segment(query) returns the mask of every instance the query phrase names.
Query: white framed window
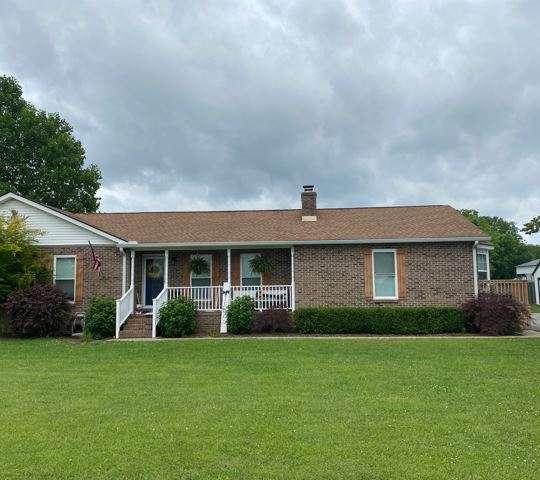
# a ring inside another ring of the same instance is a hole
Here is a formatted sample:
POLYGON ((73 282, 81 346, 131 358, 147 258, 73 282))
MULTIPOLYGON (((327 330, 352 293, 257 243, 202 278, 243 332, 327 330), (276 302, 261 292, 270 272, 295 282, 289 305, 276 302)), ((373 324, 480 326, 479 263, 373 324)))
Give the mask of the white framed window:
POLYGON ((257 254, 249 253, 240 255, 241 286, 260 286, 262 283, 262 277, 261 273, 254 272, 251 267, 250 263, 252 259, 256 257, 257 254))
POLYGON ((374 299, 393 300, 398 299, 397 265, 396 258, 396 249, 374 249, 372 252, 373 278, 373 285, 374 299))
POLYGON ((56 286, 56 287, 65 292, 70 302, 75 302, 76 280, 76 255, 54 255, 53 278, 53 282, 56 286))
POLYGON ((477 262, 477 274, 479 280, 489 280, 489 261, 487 252, 483 251, 478 251, 476 255, 477 262))
POLYGON ((212 254, 203 254, 201 255, 195 254, 191 255, 191 259, 199 257, 205 259, 208 266, 207 271, 199 273, 191 272, 191 287, 208 287, 212 285, 212 254))

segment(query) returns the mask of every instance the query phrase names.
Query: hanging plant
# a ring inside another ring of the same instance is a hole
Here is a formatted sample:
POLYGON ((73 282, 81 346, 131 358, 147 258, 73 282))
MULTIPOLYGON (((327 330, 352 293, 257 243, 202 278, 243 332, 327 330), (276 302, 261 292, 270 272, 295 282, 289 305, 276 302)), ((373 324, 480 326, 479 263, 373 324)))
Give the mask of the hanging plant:
POLYGON ((272 264, 268 258, 264 256, 259 254, 250 260, 250 266, 253 272, 262 274, 270 272, 272 268, 272 264))
POLYGON ((208 273, 209 271, 209 265, 207 260, 202 257, 199 256, 191 258, 189 265, 190 269, 191 272, 198 275, 204 273, 208 273))
POLYGON ((146 270, 146 274, 148 278, 152 279, 156 279, 160 277, 162 273, 162 269, 160 265, 156 263, 149 263, 147 266, 146 270))

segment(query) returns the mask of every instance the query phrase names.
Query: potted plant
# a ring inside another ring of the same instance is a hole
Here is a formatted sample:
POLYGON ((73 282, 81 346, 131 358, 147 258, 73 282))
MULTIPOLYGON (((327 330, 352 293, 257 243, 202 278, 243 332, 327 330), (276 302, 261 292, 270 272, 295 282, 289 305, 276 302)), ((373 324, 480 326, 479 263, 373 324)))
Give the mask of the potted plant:
POLYGON ((249 263, 252 270, 255 273, 265 274, 270 272, 272 268, 272 265, 268 257, 258 254, 251 259, 249 263))
POLYGON ((189 265, 190 269, 190 271, 197 275, 200 274, 205 273, 209 271, 209 265, 207 260, 202 257, 198 256, 191 258, 189 265))

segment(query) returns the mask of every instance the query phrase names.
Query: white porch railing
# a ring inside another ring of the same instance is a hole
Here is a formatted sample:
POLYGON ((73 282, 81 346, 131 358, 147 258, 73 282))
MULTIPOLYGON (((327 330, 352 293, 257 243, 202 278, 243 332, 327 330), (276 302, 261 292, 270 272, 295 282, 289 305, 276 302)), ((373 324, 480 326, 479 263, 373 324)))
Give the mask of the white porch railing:
POLYGON ((209 286, 207 287, 168 287, 168 298, 169 300, 181 297, 189 298, 195 302, 198 310, 215 311, 221 310, 222 306, 222 298, 223 286, 209 286))
POLYGON ((129 316, 133 313, 134 307, 134 288, 132 285, 121 298, 116 300, 116 322, 115 337, 119 338, 120 329, 129 316))
POLYGON ((292 309, 292 285, 263 285, 259 286, 235 286, 231 287, 232 296, 231 300, 243 296, 248 296, 252 298, 255 304, 255 308, 258 310, 273 309, 292 309))
POLYGON ((168 289, 166 286, 158 295, 157 297, 153 299, 152 320, 152 338, 156 337, 157 326, 160 319, 159 315, 159 311, 166 302, 168 298, 168 289))

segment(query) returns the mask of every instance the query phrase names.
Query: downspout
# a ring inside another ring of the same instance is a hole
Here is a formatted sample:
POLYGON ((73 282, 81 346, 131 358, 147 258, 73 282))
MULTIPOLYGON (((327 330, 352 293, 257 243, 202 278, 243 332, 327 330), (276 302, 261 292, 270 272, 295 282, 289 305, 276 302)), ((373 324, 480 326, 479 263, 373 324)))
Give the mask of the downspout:
POLYGON ((473 257, 473 272, 474 292, 474 296, 478 298, 478 282, 477 261, 477 246, 479 242, 475 241, 473 245, 472 251, 473 257))

